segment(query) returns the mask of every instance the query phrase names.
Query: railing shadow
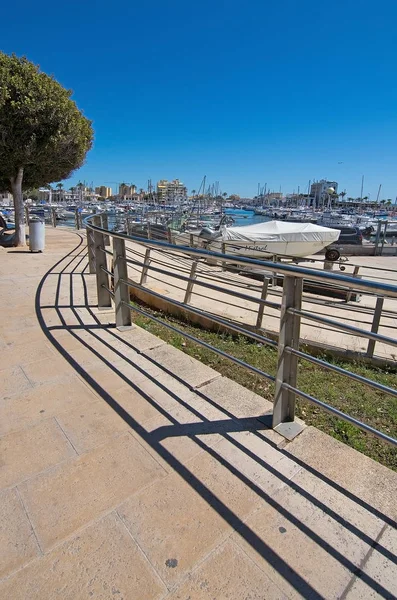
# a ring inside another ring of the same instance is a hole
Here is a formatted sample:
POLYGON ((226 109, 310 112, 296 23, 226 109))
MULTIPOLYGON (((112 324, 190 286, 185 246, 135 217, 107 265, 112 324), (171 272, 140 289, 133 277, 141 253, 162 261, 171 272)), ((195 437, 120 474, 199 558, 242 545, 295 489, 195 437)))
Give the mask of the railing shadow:
MULTIPOLYGON (((279 573, 305 598, 319 598, 323 597, 299 574, 295 571, 196 476, 160 443, 168 437, 187 437, 194 440, 196 444, 226 468, 248 488, 307 536, 354 575, 359 577, 376 592, 387 599, 391 594, 378 582, 362 571, 356 565, 268 494, 231 463, 197 436, 218 433, 251 459, 323 511, 331 518, 357 537, 392 561, 397 562, 393 554, 357 527, 338 514, 300 486, 263 460, 230 435, 233 432, 250 431, 259 436, 261 430, 266 429, 266 424, 255 418, 238 418, 198 389, 188 386, 184 380, 127 341, 111 325, 103 326, 91 308, 85 277, 86 265, 81 271, 77 270, 86 258, 82 235, 76 234, 81 238, 78 246, 45 274, 40 283, 36 295, 36 315, 46 337, 75 370, 112 409, 173 469, 235 530, 279 573), (73 357, 54 336, 53 331, 65 330, 133 389, 170 422, 171 426, 162 426, 150 433, 106 391, 73 357), (87 342, 78 336, 79 331, 87 332, 126 363, 132 366, 201 421, 197 423, 182 424, 148 394, 126 376, 109 360, 104 357, 87 342), (200 397, 225 414, 226 420, 211 421, 177 394, 126 356, 111 343, 115 338, 176 379, 200 397), (40 296, 49 275, 58 275, 54 305, 41 304, 40 296), (70 305, 60 304, 61 278, 69 274, 70 305), (47 326, 43 310, 51 307, 55 310, 61 322, 61 326, 47 326), (78 276, 83 287, 84 302, 74 304, 73 281, 78 276), (61 312, 60 307, 70 308, 80 325, 67 325, 61 312), (94 323, 86 324, 77 309, 84 308, 94 323), (108 342, 96 334, 99 329, 106 330, 109 337, 108 342), (73 267, 69 273, 65 272, 76 259, 81 259, 73 267), (61 268, 62 263, 71 256, 71 260, 61 268), (79 254, 72 255, 80 248, 79 254)), ((389 517, 339 486, 303 462, 288 455, 295 462, 388 524, 396 525, 389 517)), ((263 442, 271 443, 261 435, 263 442)))

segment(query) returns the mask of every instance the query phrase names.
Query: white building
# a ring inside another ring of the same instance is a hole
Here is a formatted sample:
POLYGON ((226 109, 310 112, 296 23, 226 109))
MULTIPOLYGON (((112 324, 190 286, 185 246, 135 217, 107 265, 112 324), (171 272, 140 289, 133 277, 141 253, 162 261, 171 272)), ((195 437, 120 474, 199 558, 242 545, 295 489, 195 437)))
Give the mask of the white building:
POLYGON ((13 203, 13 198, 11 193, 7 192, 0 192, 0 204, 3 206, 11 206, 13 203))
POLYGON ((173 180, 174 181, 160 180, 157 184, 157 197, 159 201, 163 201, 184 200, 187 198, 187 189, 182 182, 177 179, 173 180))
POLYGON ((321 181, 315 182, 311 184, 310 196, 316 206, 318 206, 323 203, 328 199, 328 189, 333 188, 337 194, 338 187, 338 183, 335 181, 330 181, 322 179, 321 181))

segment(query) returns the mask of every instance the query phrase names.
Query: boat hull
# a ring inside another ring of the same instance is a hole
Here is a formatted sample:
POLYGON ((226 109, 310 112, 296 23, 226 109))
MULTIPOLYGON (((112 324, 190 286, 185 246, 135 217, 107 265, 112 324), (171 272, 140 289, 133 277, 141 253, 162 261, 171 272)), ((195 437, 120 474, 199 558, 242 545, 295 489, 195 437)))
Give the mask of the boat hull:
POLYGON ((270 241, 262 242, 257 240, 249 242, 238 240, 222 241, 222 239, 210 240, 204 239, 196 234, 182 233, 174 236, 173 240, 175 244, 190 246, 190 235, 193 235, 193 242, 195 247, 202 248, 216 252, 224 252, 227 254, 252 258, 262 258, 275 255, 293 257, 306 257, 321 251, 325 248, 324 242, 319 240, 305 241, 270 241))

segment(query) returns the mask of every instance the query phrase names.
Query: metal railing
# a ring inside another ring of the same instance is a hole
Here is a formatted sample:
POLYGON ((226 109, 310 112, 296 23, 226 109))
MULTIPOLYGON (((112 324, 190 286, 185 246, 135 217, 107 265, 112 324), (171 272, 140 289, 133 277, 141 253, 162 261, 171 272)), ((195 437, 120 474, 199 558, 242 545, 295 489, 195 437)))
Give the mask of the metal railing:
POLYGON ((393 397, 397 397, 397 389, 387 386, 300 350, 300 333, 302 320, 313 321, 368 340, 368 352, 372 356, 375 343, 379 342, 392 346, 397 346, 397 339, 377 333, 384 299, 397 299, 397 286, 377 281, 360 279, 354 276, 288 264, 240 257, 187 246, 177 246, 161 240, 150 240, 109 230, 107 215, 95 215, 86 219, 89 272, 96 274, 98 306, 102 308, 111 308, 114 302, 116 326, 121 329, 132 325, 131 311, 138 313, 233 362, 273 382, 275 386, 273 413, 273 428, 290 440, 302 429, 295 419, 295 399, 300 397, 333 415, 397 447, 397 440, 299 389, 298 384, 298 360, 306 360, 320 367, 347 377, 393 397), (239 359, 159 318, 130 301, 130 288, 136 292, 143 291, 154 299, 166 300, 169 305, 195 316, 210 320, 214 324, 258 342, 279 349, 276 374, 268 373, 239 359), (371 332, 302 308, 303 284, 306 280, 336 287, 350 294, 359 292, 377 296, 371 332), (256 327, 251 328, 190 304, 194 286, 254 303, 257 311, 256 327), (266 277, 261 285, 247 283, 244 292, 230 278, 227 284, 223 282, 223 265, 231 262, 235 265, 258 267, 282 279, 281 303, 267 300, 267 291, 272 277, 266 277), (171 276, 185 285, 183 301, 171 298, 151 289, 146 283, 150 273, 171 276), (279 311, 279 333, 277 341, 265 335, 261 329, 265 308, 279 311), (203 269, 204 273, 210 273, 206 279, 198 281, 197 272, 203 265, 203 260, 222 266, 215 274, 203 269), (140 276, 138 281, 129 277, 128 268, 140 270, 140 276), (142 250, 142 256, 130 247, 125 242, 137 243, 142 250), (257 297, 247 293, 253 286, 258 293, 257 297), (161 251, 161 259, 152 257, 154 251, 161 251), (109 249, 111 237, 113 248, 109 249), (174 262, 168 261, 171 255, 174 262))

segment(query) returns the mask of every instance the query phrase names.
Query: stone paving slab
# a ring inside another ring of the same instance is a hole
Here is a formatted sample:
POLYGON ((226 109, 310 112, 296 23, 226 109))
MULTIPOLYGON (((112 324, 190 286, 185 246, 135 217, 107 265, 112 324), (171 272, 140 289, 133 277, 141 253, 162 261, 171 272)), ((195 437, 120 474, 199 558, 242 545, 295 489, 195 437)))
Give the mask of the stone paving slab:
POLYGON ((19 486, 20 493, 36 532, 42 548, 46 550, 67 537, 77 530, 116 506, 139 489, 146 486, 165 474, 163 470, 129 433, 100 447, 56 467, 31 479, 19 486))
POLYGON ((272 403, 255 393, 245 388, 239 384, 225 377, 220 377, 200 388, 200 392, 217 401, 222 408, 235 417, 239 418, 248 417, 256 417, 267 413, 272 410, 272 403))
POLYGON ((1 398, 0 404, 0 436, 12 431, 32 426, 39 422, 64 413, 75 408, 82 408, 88 403, 97 401, 97 397, 93 393, 82 381, 72 374, 60 381, 55 388, 52 382, 31 388, 15 396, 1 398))
POLYGON ((127 422, 120 417, 112 408, 102 401, 97 401, 65 412, 58 417, 58 422, 63 431, 75 449, 77 453, 81 454, 110 441, 114 438, 119 436, 129 430, 129 426, 127 422))
POLYGON ((40 555, 40 550, 38 545, 30 522, 28 518, 16 488, 0 491, 0 579, 17 569, 23 566, 36 557, 40 555))
POLYGON ((64 543, 38 560, 34 561, 23 570, 0 583, 0 598, 16 600, 53 600, 58 597, 64 600, 87 600, 91 598, 101 600, 138 598, 156 600, 163 598, 165 589, 164 585, 116 515, 111 513, 101 521, 87 528, 73 539, 64 543))
POLYGON ((0 371, 1 391, 2 395, 6 398, 22 392, 33 387, 30 381, 20 366, 16 366, 6 369, 1 369, 0 371))
POLYGON ((0 437, 0 454, 1 458, 0 475, 0 489, 14 485, 46 469, 63 461, 76 454, 70 443, 54 419, 49 419, 34 426, 10 433, 0 437))
POLYGON ((186 482, 175 473, 168 476, 167 486, 161 481, 135 495, 119 508, 119 513, 132 535, 168 586, 175 585, 201 560, 233 531, 231 527, 246 517, 261 505, 258 497, 248 489, 224 467, 207 454, 201 454, 189 462, 190 479, 186 482), (225 519, 224 515, 228 515, 230 522, 225 519), (226 510, 222 516, 222 505, 226 510), (219 510, 212 509, 219 504, 219 510), (208 498, 203 498, 204 493, 208 498))
POLYGON ((146 352, 143 354, 158 364, 166 368, 175 378, 179 378, 193 388, 200 386, 213 380, 220 376, 219 373, 194 358, 179 351, 172 346, 166 345, 162 345, 146 352))
MULTIPOLYGON (((13 287, 12 317, 0 324, 0 348, 5 350, 9 368, 4 368, 0 396, 0 442, 7 440, 5 483, 10 486, 0 494, 0 597, 21 600, 140 598, 147 600, 230 600, 274 598, 397 598, 395 529, 397 474, 309 427, 290 444, 255 418, 271 410, 271 404, 136 326, 122 333, 114 328, 114 312, 95 309, 96 277, 83 273, 87 259, 80 233, 46 229, 48 246, 42 255, 2 253, 0 276, 13 287), (42 347, 50 349, 52 355, 40 356, 42 347), (36 299, 36 289, 42 280, 41 293, 36 299), (19 363, 13 364, 20 348, 19 363), (65 446, 74 454, 63 453, 65 446)), ((10 294, 0 291, 0 306, 6 315, 10 294)))
POLYGON ((345 599, 352 600, 358 600, 362 598, 396 598, 397 566, 396 556, 397 554, 397 530, 387 525, 383 529, 378 539, 378 543, 368 557, 365 563, 362 567, 362 572, 353 580, 345 599))
POLYGON ((375 514, 380 513, 381 517, 397 522, 397 506, 395 492, 397 488, 397 473, 378 463, 313 427, 307 427, 305 431, 291 444, 286 447, 285 451, 286 455, 299 460, 302 465, 320 478, 333 482, 334 486, 346 490, 354 499, 356 503, 360 503, 372 508, 375 514))
POLYGON ((254 600, 285 600, 289 598, 248 556, 245 552, 231 541, 227 541, 216 549, 196 570, 189 574, 186 580, 173 592, 168 596, 169 600, 185 600, 189 598, 196 600, 209 600, 234 598, 254 600))

